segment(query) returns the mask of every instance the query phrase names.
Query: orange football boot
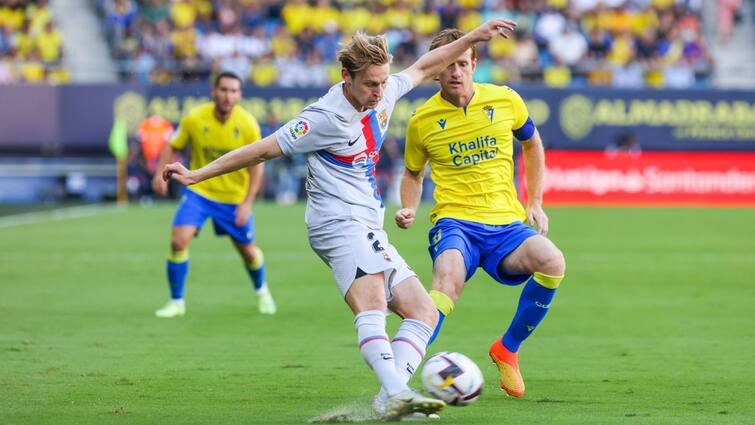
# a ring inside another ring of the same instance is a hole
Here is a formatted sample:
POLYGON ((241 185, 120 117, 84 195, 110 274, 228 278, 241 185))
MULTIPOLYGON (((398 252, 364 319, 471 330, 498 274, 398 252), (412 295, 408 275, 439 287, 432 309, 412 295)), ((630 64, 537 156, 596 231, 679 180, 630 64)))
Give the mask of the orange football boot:
POLYGON ((489 351, 489 355, 494 364, 498 367, 501 377, 499 382, 499 386, 510 395, 516 397, 522 397, 525 392, 525 386, 518 364, 518 353, 509 351, 502 343, 503 342, 499 339, 494 342, 489 351))

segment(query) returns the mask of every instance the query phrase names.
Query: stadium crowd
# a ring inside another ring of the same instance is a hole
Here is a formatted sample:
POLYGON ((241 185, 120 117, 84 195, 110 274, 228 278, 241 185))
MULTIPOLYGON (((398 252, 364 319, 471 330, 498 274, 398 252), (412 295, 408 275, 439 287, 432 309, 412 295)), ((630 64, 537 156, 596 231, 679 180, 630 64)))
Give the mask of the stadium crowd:
POLYGON ((39 83, 37 82, 64 83, 70 80, 69 72, 63 67, 61 61, 63 53, 61 32, 56 28, 47 0, 0 0, 0 84, 16 82, 39 83))
POLYGON ((687 87, 706 84, 712 66, 701 29, 702 0, 379 0, 363 1, 297 0, 291 1, 233 0, 99 0, 114 55, 120 62, 124 78, 161 84, 179 80, 203 79, 220 70, 231 70, 260 86, 275 84, 288 87, 324 85, 340 80, 340 71, 335 65, 334 57, 339 41, 358 30, 387 34, 398 66, 410 63, 426 49, 430 38, 442 28, 453 27, 468 30, 491 17, 500 16, 516 20, 519 24, 515 39, 497 41, 481 48, 476 79, 482 82, 543 82, 549 86, 610 85, 621 87, 687 87))

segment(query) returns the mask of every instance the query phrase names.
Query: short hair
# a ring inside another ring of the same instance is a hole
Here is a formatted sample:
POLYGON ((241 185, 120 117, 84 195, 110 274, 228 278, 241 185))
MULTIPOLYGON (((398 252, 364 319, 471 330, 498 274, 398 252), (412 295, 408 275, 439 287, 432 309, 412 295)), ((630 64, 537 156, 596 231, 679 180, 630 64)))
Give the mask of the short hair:
POLYGON ((382 65, 391 63, 392 59, 392 55, 388 52, 387 40, 384 35, 373 36, 369 36, 363 32, 359 31, 352 36, 352 41, 347 44, 342 44, 337 54, 337 59, 341 64, 353 77, 355 73, 361 72, 371 65, 382 65))
MULTIPOLYGON (((437 48, 451 43, 461 38, 466 34, 465 32, 455 28, 449 28, 443 30, 434 37, 431 41, 430 45, 429 50, 433 50, 437 48)), ((475 60, 477 58, 476 45, 472 45, 471 49, 472 51, 472 60, 475 60)))
POLYGON ((243 85, 243 82, 239 76, 232 72, 228 71, 224 71, 217 74, 217 75, 214 80, 213 88, 217 88, 223 78, 231 78, 236 80, 241 84, 239 85, 243 85))

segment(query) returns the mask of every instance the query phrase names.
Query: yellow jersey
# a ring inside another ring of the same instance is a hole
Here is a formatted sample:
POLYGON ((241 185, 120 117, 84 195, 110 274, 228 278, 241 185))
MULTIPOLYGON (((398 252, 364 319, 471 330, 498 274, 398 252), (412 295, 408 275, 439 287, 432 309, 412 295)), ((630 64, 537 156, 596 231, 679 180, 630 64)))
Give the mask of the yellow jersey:
POLYGON ((413 172, 422 172, 429 160, 431 168, 431 177, 435 185, 434 197, 436 204, 429 215, 433 223, 442 218, 453 218, 487 224, 502 225, 526 219, 525 211, 518 199, 513 180, 514 173, 513 152, 513 131, 520 129, 528 122, 528 112, 523 100, 516 92, 505 86, 475 83, 473 96, 466 107, 457 107, 446 100, 438 92, 417 109, 407 126, 405 154, 405 167, 413 172))
MULTIPOLYGON (((228 152, 244 145, 258 141, 261 137, 260 127, 252 115, 239 106, 235 106, 228 120, 224 123, 220 123, 214 116, 214 103, 210 102, 197 107, 182 119, 170 143, 176 150, 182 150, 190 143, 190 169, 196 169, 206 165, 228 152)), ((237 171, 212 178, 192 186, 191 190, 205 197, 218 202, 237 204, 242 203, 248 192, 250 176, 247 169, 242 169, 237 171)))

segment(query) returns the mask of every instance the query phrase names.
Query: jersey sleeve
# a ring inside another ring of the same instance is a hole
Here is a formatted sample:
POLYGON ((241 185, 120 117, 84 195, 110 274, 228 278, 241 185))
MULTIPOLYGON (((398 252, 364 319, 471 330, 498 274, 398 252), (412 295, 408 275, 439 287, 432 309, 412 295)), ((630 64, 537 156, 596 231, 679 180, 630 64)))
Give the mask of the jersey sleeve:
POLYGON ((414 85, 410 77, 404 73, 398 73, 390 76, 384 95, 385 100, 392 105, 393 105, 403 96, 413 89, 414 85))
POLYGON ((525 141, 531 139, 535 131, 535 127, 530 117, 525 103, 521 97, 516 91, 509 89, 511 92, 511 97, 513 105, 514 122, 512 128, 514 136, 520 141, 525 141))
POLYGON ((184 149, 189 141, 189 131, 191 124, 189 116, 182 118, 170 141, 171 146, 176 150, 180 150, 184 149))
POLYGON ((417 173, 423 171, 428 161, 428 155, 423 143, 420 139, 419 134, 416 115, 409 120, 407 127, 404 159, 406 168, 411 171, 417 173))
POLYGON ((280 128, 274 133, 278 144, 283 154, 287 156, 317 151, 328 148, 337 143, 338 139, 334 133, 333 128, 329 121, 334 118, 328 116, 324 111, 307 108, 296 117, 280 128))

